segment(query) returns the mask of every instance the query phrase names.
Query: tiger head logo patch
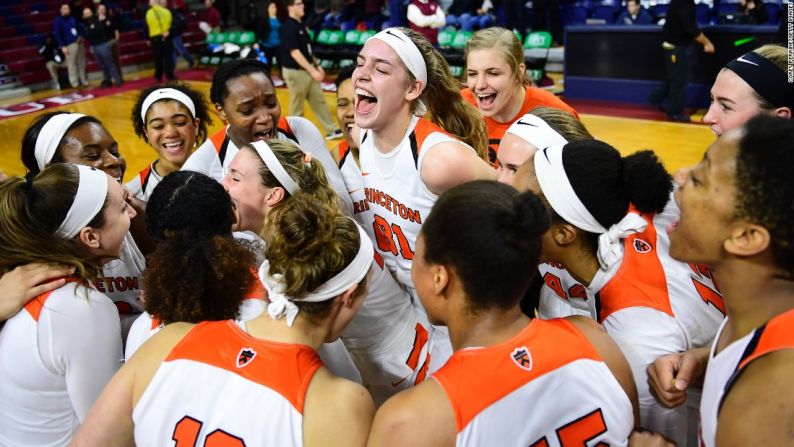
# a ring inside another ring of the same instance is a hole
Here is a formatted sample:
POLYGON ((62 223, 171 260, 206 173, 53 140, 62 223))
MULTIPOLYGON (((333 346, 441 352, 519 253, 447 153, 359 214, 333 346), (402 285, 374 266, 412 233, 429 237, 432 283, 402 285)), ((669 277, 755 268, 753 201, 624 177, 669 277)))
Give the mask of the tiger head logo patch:
POLYGON ((533 366, 532 358, 529 351, 526 347, 518 347, 513 350, 511 354, 511 358, 516 365, 521 368, 527 371, 531 370, 533 366))
POLYGON ((650 252, 652 250, 652 246, 647 242, 641 239, 638 238, 633 241, 633 246, 636 252, 642 254, 650 252))
POLYGON ((239 353, 237 357, 236 364, 237 368, 241 368, 245 366, 251 362, 256 356, 256 352, 251 348, 242 348, 239 353))

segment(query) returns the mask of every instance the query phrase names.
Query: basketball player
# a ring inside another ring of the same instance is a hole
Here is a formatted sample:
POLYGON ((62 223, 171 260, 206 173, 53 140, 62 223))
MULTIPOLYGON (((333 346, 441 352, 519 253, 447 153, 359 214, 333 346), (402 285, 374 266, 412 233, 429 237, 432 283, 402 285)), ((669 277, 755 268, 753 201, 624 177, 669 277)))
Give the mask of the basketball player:
MULTIPOLYGON (((463 100, 445 61, 423 36, 406 28, 389 28, 368 39, 358 56, 353 78, 356 95, 355 123, 360 129, 368 129, 362 134, 360 148, 360 179, 372 219, 364 226, 373 228, 377 248, 395 278, 415 296, 410 273, 418 232, 438 195, 457 184, 476 179, 494 179, 496 174, 485 161, 487 146, 484 124, 475 108, 463 100), (422 117, 429 111, 433 121, 422 117)), ((440 350, 431 356, 430 373, 442 364, 451 352, 445 331, 434 327, 439 342, 434 345, 440 350)), ((357 188, 357 184, 347 184, 350 190, 357 188)))
POLYGON ((6 321, 0 336, 0 445, 66 445, 94 402, 120 365, 122 344, 118 314, 113 302, 90 285, 100 273, 102 264, 119 257, 124 239, 135 211, 126 203, 121 185, 102 171, 90 167, 58 163, 45 168, 38 175, 30 174, 25 178, 13 177, 0 185, 0 225, 4 229, 0 234, 0 271, 8 271, 16 266, 33 262, 60 262, 73 268, 75 273, 66 275, 64 284, 27 302, 22 310, 6 321))
POLYGON ((209 97, 220 119, 227 123, 226 128, 212 136, 188 159, 182 169, 204 173, 221 182, 230 162, 242 146, 254 141, 267 141, 273 139, 293 141, 322 164, 333 187, 344 201, 344 211, 349 212, 352 206, 336 163, 327 148, 323 137, 314 124, 302 117, 282 117, 280 105, 270 75, 270 71, 267 65, 257 60, 241 59, 223 64, 215 71, 209 97))
POLYGON ((514 188, 496 182, 474 181, 452 188, 439 198, 421 229, 412 273, 416 289, 432 323, 447 325, 455 353, 429 380, 390 399, 378 410, 368 442, 380 446, 577 445, 594 444, 624 445, 634 426, 637 408, 636 393, 630 369, 618 347, 591 319, 580 317, 551 320, 529 319, 518 306, 540 259, 542 234, 549 228, 549 216, 542 202, 531 191, 518 195, 514 188))
POLYGON ((144 169, 131 181, 127 185, 131 193, 142 200, 147 201, 155 187, 166 175, 179 170, 196 147, 204 142, 207 136, 207 126, 212 123, 203 94, 184 84, 172 84, 167 87, 153 86, 141 91, 132 110, 132 122, 136 135, 152 147, 158 155, 157 159, 144 169))
MULTIPOLYGON (((63 162, 89 166, 102 170, 120 183, 126 169, 126 162, 119 150, 117 142, 104 126, 94 117, 75 113, 53 112, 38 117, 27 129, 22 139, 21 150, 22 162, 30 173, 38 173, 48 164, 63 162)), ((143 252, 148 252, 152 244, 144 230, 145 203, 127 194, 126 199, 137 212, 137 218, 133 220, 130 231, 126 236, 120 259, 109 262, 102 266, 103 275, 92 279, 94 287, 116 303, 122 320, 123 332, 125 336, 134 320, 143 309, 140 299, 145 263, 143 252)))
POLYGON ((266 308, 266 294, 254 273, 258 267, 254 254, 233 239, 231 230, 235 217, 230 197, 220 184, 207 176, 191 171, 177 171, 165 178, 152 195, 147 206, 147 228, 152 238, 158 242, 156 250, 148 256, 148 265, 155 267, 143 276, 148 296, 145 302, 146 311, 132 325, 125 346, 125 358, 129 360, 141 345, 164 326, 174 322, 198 323, 202 321, 236 319, 246 321, 260 315, 266 308), (216 265, 237 266, 233 273, 229 273, 238 285, 235 289, 222 288, 226 283, 216 281, 216 265), (240 287, 249 290, 238 307, 233 298, 240 287))
POLYGON ((337 106, 336 111, 338 124, 343 133, 344 139, 338 146, 336 159, 340 160, 349 149, 353 149, 353 155, 356 160, 358 159, 358 144, 357 137, 353 135, 353 130, 355 123, 355 102, 356 96, 353 88, 352 75, 355 65, 350 65, 340 69, 335 80, 337 100, 337 106))
MULTIPOLYGON (((306 445, 364 445, 373 413, 373 404, 364 387, 332 375, 324 366, 316 351, 322 344, 339 336, 363 302, 374 251, 368 237, 351 219, 309 194, 298 194, 278 209, 266 225, 267 260, 259 272, 271 300, 266 314, 240 325, 231 320, 194 324, 174 323, 159 332, 121 369, 99 399, 75 438, 74 446, 111 445, 115 444, 166 445, 174 440, 192 445, 306 445)), ((237 291, 236 304, 242 300, 244 289, 226 278, 226 265, 218 265, 218 282, 237 291)))
POLYGON ((740 127, 752 117, 760 113, 791 119, 794 108, 794 88, 788 80, 788 70, 790 62, 786 48, 778 45, 764 45, 729 62, 718 74, 710 92, 712 102, 703 120, 717 137, 732 129, 740 127))
MULTIPOLYGON (((422 381, 426 377, 429 366, 429 324, 423 314, 413 306, 410 295, 396 283, 386 268, 381 255, 377 254, 371 268, 369 292, 361 310, 342 334, 341 339, 354 364, 361 381, 370 390, 377 405, 399 391, 422 381)), ((339 206, 339 199, 326 180, 322 166, 294 145, 285 141, 272 140, 268 143, 258 142, 244 146, 229 165, 229 173, 223 182, 234 202, 238 217, 236 231, 248 231, 261 234, 265 221, 271 218, 271 213, 288 203, 296 194, 311 194, 331 206, 339 206)), ((330 369, 339 375, 344 374, 344 353, 321 351, 330 369)))
POLYGON ((524 62, 524 51, 520 41, 512 31, 497 27, 492 27, 475 32, 467 43, 465 53, 467 76, 467 87, 462 92, 463 97, 469 102, 479 108, 485 120, 489 142, 489 161, 495 164, 501 139, 504 135, 507 128, 519 118, 539 106, 546 106, 563 110, 579 118, 575 110, 551 93, 532 86, 524 62))
POLYGON ((794 194, 794 182, 789 170, 794 160, 790 144, 794 137, 794 124, 791 120, 761 115, 740 128, 728 132, 711 145, 701 162, 692 169, 678 172, 676 199, 681 208, 681 219, 671 232, 671 255, 686 262, 703 263, 715 269, 724 296, 727 315, 710 350, 706 348, 659 358, 648 370, 649 381, 660 401, 667 406, 678 406, 685 400, 685 390, 705 372, 700 412, 701 425, 700 440, 702 446, 789 445, 794 427, 794 407, 791 402, 794 385, 791 380, 794 362, 794 264, 791 198, 794 194))
POLYGON ((15 267, 0 276, 0 321, 4 321, 16 313, 30 300, 49 291, 57 289, 65 284, 65 277, 74 273, 74 267, 57 264, 40 263, 32 262, 15 267))
MULTIPOLYGON (((668 409, 661 406, 650 393, 646 377, 646 368, 660 356, 709 345, 723 317, 724 305, 710 272, 704 268, 675 261, 669 257, 667 230, 678 218, 678 210, 670 195, 673 186, 669 175, 651 151, 641 151, 623 158, 615 148, 596 140, 584 140, 542 149, 520 168, 516 181, 520 189, 530 189, 541 194, 552 211, 552 225, 544 238, 542 261, 558 263, 583 287, 593 314, 622 349, 632 369, 639 396, 640 424, 683 445, 687 434, 686 408, 668 409)), ((552 287, 561 283, 558 279, 547 277, 543 281, 552 287)))

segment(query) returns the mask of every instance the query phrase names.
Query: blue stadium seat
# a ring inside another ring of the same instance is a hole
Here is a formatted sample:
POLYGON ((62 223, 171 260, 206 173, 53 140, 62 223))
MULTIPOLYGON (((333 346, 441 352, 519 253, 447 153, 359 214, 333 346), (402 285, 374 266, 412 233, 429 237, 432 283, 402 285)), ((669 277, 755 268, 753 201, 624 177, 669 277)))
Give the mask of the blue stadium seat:
POLYGON ((779 23, 781 11, 782 9, 780 4, 776 3, 765 3, 764 5, 767 11, 768 17, 768 24, 775 25, 779 23))
POLYGON ((697 3, 696 6, 696 20, 698 24, 702 25, 710 23, 710 9, 708 5, 704 3, 697 3))
POLYGON ((611 5, 600 5, 595 8, 592 15, 592 18, 601 19, 605 20, 606 24, 610 24, 614 23, 615 18, 616 14, 616 9, 611 5))

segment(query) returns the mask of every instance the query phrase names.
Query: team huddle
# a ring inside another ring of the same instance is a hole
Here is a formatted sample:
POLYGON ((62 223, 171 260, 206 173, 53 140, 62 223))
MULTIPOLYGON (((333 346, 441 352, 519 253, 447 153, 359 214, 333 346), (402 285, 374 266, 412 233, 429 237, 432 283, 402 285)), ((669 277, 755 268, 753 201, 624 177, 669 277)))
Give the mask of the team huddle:
POLYGON ((443 58, 420 33, 391 27, 367 40, 354 65, 337 76, 337 114, 345 139, 333 155, 319 130, 303 117, 283 116, 268 66, 252 59, 227 62, 214 73, 209 100, 226 128, 208 136, 209 106, 202 94, 179 82, 142 90, 131 114, 134 131, 159 157, 124 186, 126 164, 116 141, 97 117, 59 111, 36 118, 22 138, 21 158, 29 174, 0 181, 0 445, 152 446, 337 445, 410 446, 789 445, 794 431, 794 329, 794 180, 788 171, 794 163, 794 87, 786 81, 786 48, 768 44, 729 63, 716 78, 706 121, 717 136, 698 165, 670 174, 650 149, 622 157, 616 148, 593 138, 569 105, 528 83, 521 44, 512 32, 495 27, 476 32, 466 48, 468 86, 461 90, 443 58))

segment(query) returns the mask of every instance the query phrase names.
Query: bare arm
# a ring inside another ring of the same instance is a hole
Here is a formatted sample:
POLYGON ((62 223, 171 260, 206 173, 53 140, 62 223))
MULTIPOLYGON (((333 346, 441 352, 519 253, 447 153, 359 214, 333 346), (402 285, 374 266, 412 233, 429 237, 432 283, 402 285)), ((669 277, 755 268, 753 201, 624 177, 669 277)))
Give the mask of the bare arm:
POLYGON ((428 379, 414 388, 406 390, 392 397, 380 407, 375 417, 370 434, 368 445, 380 447, 403 446, 421 447, 454 446, 457 433, 454 413, 447 397, 440 384, 432 379, 428 379))
POLYGON ((299 49, 294 49, 290 51, 290 54, 296 62, 300 66, 310 74, 313 78, 319 82, 324 78, 325 74, 322 68, 316 67, 309 61, 302 54, 299 49))
POLYGON ((715 53, 715 48, 713 44, 704 33, 701 32, 695 39, 699 44, 703 45, 705 53, 715 53))
POLYGON ((308 447, 329 445, 338 446, 362 446, 366 444, 369 431, 374 412, 374 405, 368 391, 360 385, 345 379, 333 376, 327 369, 322 368, 313 377, 306 394, 306 401, 304 409, 304 444, 308 447))
POLYGON ((431 192, 438 195, 455 186, 473 180, 496 180, 496 171, 476 155, 477 154, 461 143, 446 141, 431 147, 425 156, 421 166, 421 178, 431 192))
POLYGON ((716 445, 726 447, 756 445, 761 446, 778 446, 794 444, 794 403, 791 398, 794 394, 794 381, 790 380, 794 372, 794 350, 783 350, 771 353, 755 360, 746 367, 726 396, 719 414, 716 438, 716 445))

